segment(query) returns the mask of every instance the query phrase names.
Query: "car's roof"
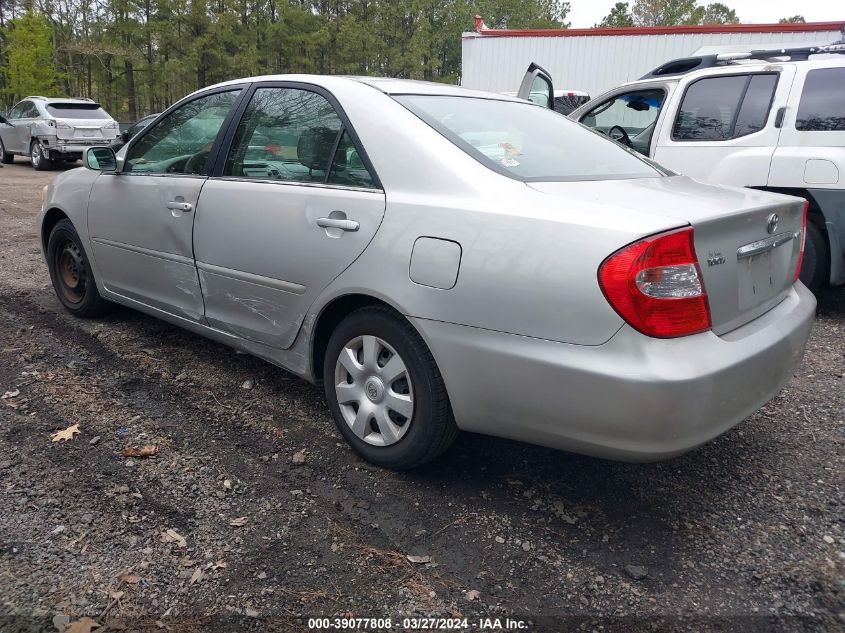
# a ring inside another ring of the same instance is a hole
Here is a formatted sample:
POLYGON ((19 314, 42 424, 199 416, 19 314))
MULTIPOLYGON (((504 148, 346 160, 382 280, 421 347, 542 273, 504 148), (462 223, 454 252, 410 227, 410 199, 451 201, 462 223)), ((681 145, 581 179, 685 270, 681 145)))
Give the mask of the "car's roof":
POLYGON ((60 103, 73 104, 100 105, 91 99, 85 98, 54 97, 34 96, 29 96, 24 99, 27 100, 34 100, 46 102, 48 104, 60 103))
POLYGON ((248 77, 229 81, 205 88, 203 90, 237 84, 261 82, 284 81, 314 84, 329 89, 339 84, 352 82, 367 85, 383 93, 390 95, 431 95, 456 96, 491 99, 497 100, 522 102, 524 101, 496 93, 469 89, 459 86, 435 82, 405 79, 359 76, 292 74, 248 77))
POLYGON ((624 83, 619 86, 631 87, 642 84, 665 83, 678 83, 682 78, 709 76, 715 74, 729 74, 741 72, 762 70, 774 67, 779 67, 792 65, 798 68, 809 69, 830 67, 832 62, 840 62, 832 64, 837 66, 845 65, 845 58, 840 55, 819 55, 807 60, 792 60, 778 61, 774 59, 768 60, 737 60, 730 63, 725 63, 698 69, 685 73, 681 73, 662 76, 650 76, 624 83))

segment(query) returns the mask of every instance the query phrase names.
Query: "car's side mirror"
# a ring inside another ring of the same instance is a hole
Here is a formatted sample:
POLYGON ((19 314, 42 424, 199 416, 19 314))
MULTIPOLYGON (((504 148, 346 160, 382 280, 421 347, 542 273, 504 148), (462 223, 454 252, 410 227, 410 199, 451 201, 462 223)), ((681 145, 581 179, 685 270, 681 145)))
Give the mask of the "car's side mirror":
POLYGON ((4 124, 8 123, 5 113, 0 113, 0 124, 4 124))
POLYGON ((95 147, 86 149, 84 163, 87 168, 95 171, 108 172, 115 172, 117 169, 117 162, 115 152, 109 147, 95 147))

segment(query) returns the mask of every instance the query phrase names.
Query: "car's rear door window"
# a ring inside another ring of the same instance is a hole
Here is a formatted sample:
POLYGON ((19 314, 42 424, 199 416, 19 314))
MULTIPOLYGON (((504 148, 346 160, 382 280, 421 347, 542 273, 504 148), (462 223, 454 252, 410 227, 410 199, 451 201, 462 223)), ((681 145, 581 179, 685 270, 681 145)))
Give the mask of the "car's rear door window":
POLYGON ((25 102, 21 116, 21 118, 38 118, 40 115, 37 108, 33 102, 25 102))
POLYGON ((525 181, 564 181, 659 177, 665 173, 634 152, 548 109, 527 103, 458 96, 428 95, 396 95, 395 99, 468 154, 491 169, 512 178, 525 181))
POLYGON ((796 121, 796 129, 800 131, 845 131, 845 68, 823 68, 809 71, 806 77, 798 109, 796 121))
POLYGON ((339 115, 325 96, 313 91, 288 87, 261 87, 255 91, 238 125, 233 144, 224 168, 223 176, 294 182, 339 184, 350 186, 373 187, 373 181, 339 115))
POLYGON ((697 80, 689 85, 684 95, 674 123, 672 138, 676 141, 723 141, 741 137, 761 130, 765 127, 778 79, 777 73, 764 73, 710 77, 697 80))

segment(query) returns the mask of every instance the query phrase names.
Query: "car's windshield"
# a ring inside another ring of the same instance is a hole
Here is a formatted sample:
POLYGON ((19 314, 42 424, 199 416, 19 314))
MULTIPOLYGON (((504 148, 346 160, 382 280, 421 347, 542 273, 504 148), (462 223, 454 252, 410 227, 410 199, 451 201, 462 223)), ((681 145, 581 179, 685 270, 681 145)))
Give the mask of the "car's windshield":
POLYGON ((47 111, 55 117, 66 119, 110 119, 108 113, 104 111, 100 105, 96 103, 85 104, 73 103, 51 103, 46 105, 47 111))
POLYGON ((525 103, 453 96, 400 95, 397 100, 448 139, 486 166, 509 177, 525 181, 567 181, 658 177, 664 174, 650 163, 617 144, 548 109, 525 103))

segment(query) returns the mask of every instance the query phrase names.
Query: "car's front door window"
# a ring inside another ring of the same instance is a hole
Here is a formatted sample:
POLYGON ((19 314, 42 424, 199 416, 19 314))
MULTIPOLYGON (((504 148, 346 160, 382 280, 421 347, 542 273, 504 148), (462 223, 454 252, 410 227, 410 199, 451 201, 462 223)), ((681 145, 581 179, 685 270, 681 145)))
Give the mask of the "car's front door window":
POLYGON ((649 150, 656 123, 665 100, 665 92, 661 89, 643 89, 620 94, 602 103, 591 110, 580 119, 581 123, 597 130, 645 155, 649 155, 649 150))
POLYGON ((13 120, 19 119, 24 117, 23 113, 26 108, 27 102, 20 102, 11 110, 8 119, 13 120))
POLYGON ((201 97, 181 106, 159 122, 128 149, 124 171, 135 173, 157 173, 201 175, 205 173, 211 149, 226 118, 237 99, 240 89, 215 93, 201 97))

